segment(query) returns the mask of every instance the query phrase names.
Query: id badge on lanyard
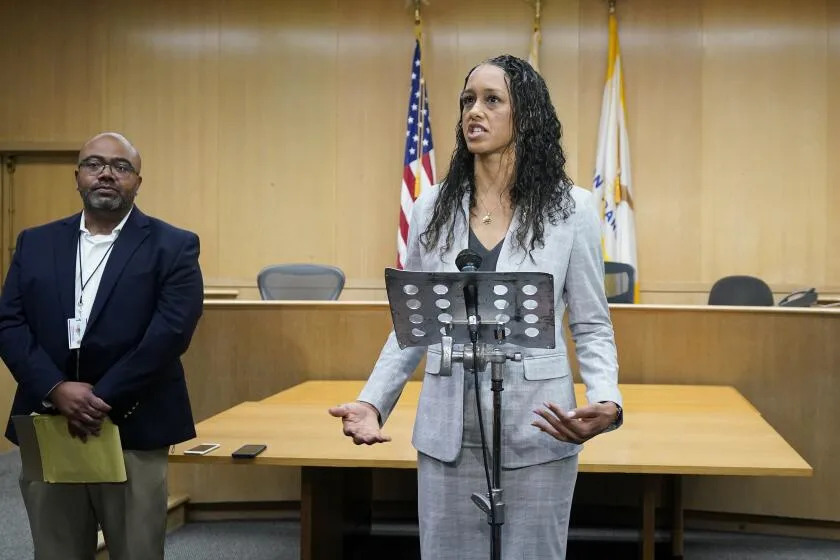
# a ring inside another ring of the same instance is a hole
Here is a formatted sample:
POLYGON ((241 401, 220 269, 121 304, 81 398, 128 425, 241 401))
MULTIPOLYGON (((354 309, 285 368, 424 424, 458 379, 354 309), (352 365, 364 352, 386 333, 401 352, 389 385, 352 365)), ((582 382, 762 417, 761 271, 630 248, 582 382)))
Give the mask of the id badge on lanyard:
POLYGON ((83 300, 86 287, 102 265, 111 251, 114 245, 114 241, 112 241, 89 277, 85 281, 82 266, 81 235, 77 241, 78 257, 78 264, 80 295, 76 317, 67 319, 68 343, 69 349, 79 349, 87 324, 87 318, 83 317, 83 300))
POLYGON ((69 347, 71 350, 80 348, 82 338, 85 332, 86 322, 83 318, 69 318, 67 321, 68 343, 69 347))

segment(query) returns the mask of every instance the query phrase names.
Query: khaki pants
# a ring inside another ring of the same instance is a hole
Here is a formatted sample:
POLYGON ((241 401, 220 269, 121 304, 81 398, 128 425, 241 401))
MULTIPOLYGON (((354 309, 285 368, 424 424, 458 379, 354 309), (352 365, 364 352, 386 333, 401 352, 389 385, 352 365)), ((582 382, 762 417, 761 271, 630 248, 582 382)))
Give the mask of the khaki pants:
POLYGON ((167 448, 150 451, 124 451, 127 479, 125 483, 78 484, 54 484, 21 480, 20 484, 31 527, 36 560, 94 560, 97 541, 97 527, 101 526, 111 560, 163 560, 167 510, 167 448))

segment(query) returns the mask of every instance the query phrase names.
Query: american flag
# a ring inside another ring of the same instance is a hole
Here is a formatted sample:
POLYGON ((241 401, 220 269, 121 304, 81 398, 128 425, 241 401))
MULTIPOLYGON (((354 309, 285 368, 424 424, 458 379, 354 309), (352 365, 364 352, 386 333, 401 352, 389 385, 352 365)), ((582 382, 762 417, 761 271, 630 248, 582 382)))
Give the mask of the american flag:
POLYGON ((398 234, 398 251, 397 268, 402 269, 405 265, 409 224, 415 200, 425 188, 435 184, 435 171, 431 124, 429 117, 429 107, 425 84, 421 71, 421 52, 419 39, 415 45, 411 76, 411 91, 408 103, 408 109, 403 176, 401 188, 401 204, 398 234))

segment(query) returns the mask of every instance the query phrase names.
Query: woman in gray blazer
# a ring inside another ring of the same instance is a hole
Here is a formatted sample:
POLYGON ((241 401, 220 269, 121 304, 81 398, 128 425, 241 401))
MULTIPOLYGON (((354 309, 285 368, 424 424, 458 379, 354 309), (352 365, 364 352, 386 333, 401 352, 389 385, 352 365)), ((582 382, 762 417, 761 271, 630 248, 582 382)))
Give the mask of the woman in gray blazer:
MULTIPOLYGON (((503 404, 502 484, 506 506, 502 559, 564 559, 569 514, 577 472, 577 455, 584 441, 622 423, 615 342, 604 290, 599 218, 591 192, 575 186, 564 171, 566 159, 560 144, 561 127, 543 79, 526 61, 505 54, 482 63, 468 73, 460 99, 461 114, 456 135, 456 145, 445 180, 417 198, 411 218, 406 270, 456 271, 455 256, 467 247, 483 255, 482 270, 550 272, 555 279, 556 349, 521 349, 524 361, 507 363, 503 404), (577 407, 562 325, 566 309, 589 405, 577 407)), ((454 364, 452 376, 439 376, 440 345, 429 347, 413 437, 418 454, 418 501, 422 558, 434 560, 488 558, 490 529, 485 516, 470 500, 471 493, 487 491, 473 377, 465 376, 461 364, 454 364)), ((423 348, 400 349, 392 331, 358 400, 329 410, 343 421, 344 431, 357 444, 373 444, 390 440, 381 430, 406 383, 423 356, 423 348)), ((490 434, 491 404, 488 374, 477 377, 485 433, 490 434)))

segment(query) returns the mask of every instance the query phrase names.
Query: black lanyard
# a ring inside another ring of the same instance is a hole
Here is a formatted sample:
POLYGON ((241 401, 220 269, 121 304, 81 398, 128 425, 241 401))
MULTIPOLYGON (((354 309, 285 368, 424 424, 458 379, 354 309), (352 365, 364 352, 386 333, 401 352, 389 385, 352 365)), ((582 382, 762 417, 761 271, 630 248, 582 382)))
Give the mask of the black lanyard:
POLYGON ((81 251, 81 233, 80 233, 77 245, 78 249, 79 267, 80 295, 79 304, 80 310, 82 306, 84 290, 108 256, 114 246, 115 240, 111 242, 108 248, 86 281, 83 281, 82 254, 81 251))

